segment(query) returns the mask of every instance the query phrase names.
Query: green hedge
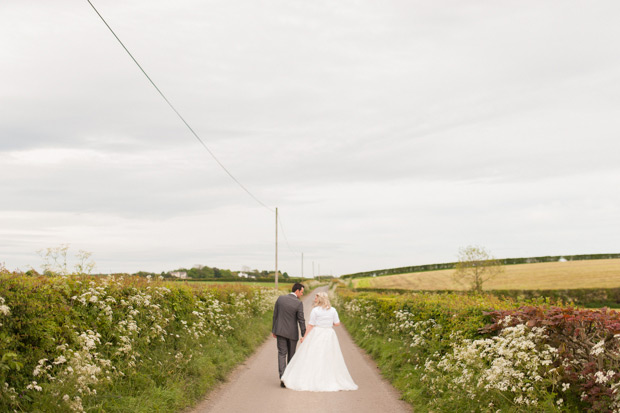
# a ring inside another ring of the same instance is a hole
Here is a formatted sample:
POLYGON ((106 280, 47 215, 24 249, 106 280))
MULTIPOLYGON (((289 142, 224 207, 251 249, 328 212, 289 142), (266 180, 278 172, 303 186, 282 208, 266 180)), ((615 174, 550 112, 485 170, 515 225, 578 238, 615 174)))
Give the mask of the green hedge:
MULTIPOLYGON (((548 300, 555 302, 560 302, 590 308, 599 308, 603 307, 616 308, 620 308, 620 288, 595 288, 593 289, 569 289, 547 290, 487 290, 483 293, 495 296, 514 299, 522 302, 548 300)), ((361 292, 373 292, 383 294, 403 294, 421 292, 412 290, 400 289, 360 288, 355 288, 354 291, 361 292)), ((452 294, 464 296, 470 293, 466 291, 438 290, 432 292, 438 294, 452 294)))
MULTIPOLYGON (((472 339, 481 337, 479 330, 492 320, 485 313, 498 308, 515 308, 516 304, 510 301, 489 297, 454 294, 439 294, 433 293, 381 294, 370 292, 356 292, 343 288, 338 288, 333 301, 339 312, 341 320, 356 342, 361 347, 376 361, 382 373, 402 394, 403 399, 413 405, 415 412, 448 411, 434 408, 431 401, 436 397, 421 379, 424 373, 424 364, 433 354, 445 354, 457 338, 454 334, 458 333, 458 337, 472 339), (404 314, 408 315, 406 319, 399 318, 404 314)), ((454 411, 476 411, 463 406, 455 406, 454 411)))
POLYGON ((143 277, 31 277, 14 274, 0 274, 0 411, 27 411, 60 412, 68 411, 159 412, 178 411, 191 405, 198 400, 236 365, 249 355, 269 335, 273 302, 279 293, 272 289, 237 285, 211 286, 192 284, 150 282, 143 277))
POLYGON ((383 375, 390 380, 416 412, 548 412, 615 411, 620 405, 615 389, 620 386, 619 360, 620 341, 616 335, 620 328, 620 316, 617 312, 602 310, 596 311, 552 306, 548 304, 524 306, 517 301, 490 296, 435 292, 395 294, 359 292, 338 288, 333 301, 339 310, 340 317, 358 345, 365 349, 377 363, 383 375))
POLYGON ((569 289, 547 290, 493 290, 488 292, 492 294, 503 297, 508 297, 521 300, 529 300, 541 298, 548 298, 554 301, 561 301, 567 303, 589 308, 599 308, 603 307, 616 308, 620 308, 620 288, 598 288, 596 289, 569 289))

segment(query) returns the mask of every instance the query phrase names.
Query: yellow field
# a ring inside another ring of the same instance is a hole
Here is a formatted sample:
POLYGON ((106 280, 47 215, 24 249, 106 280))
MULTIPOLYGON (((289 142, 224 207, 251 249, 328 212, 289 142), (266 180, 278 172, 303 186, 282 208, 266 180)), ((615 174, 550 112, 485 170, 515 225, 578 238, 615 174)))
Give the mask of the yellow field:
MULTIPOLYGON (((509 265, 505 266, 505 272, 484 284, 484 290, 513 289, 522 289, 526 290, 545 289, 605 288, 620 287, 620 259, 608 259, 604 260, 596 260, 561 262, 527 264, 509 265)), ((387 288, 421 290, 466 290, 467 286, 456 284, 452 278, 453 270, 439 270, 433 271, 354 279, 354 286, 364 288, 387 288)))

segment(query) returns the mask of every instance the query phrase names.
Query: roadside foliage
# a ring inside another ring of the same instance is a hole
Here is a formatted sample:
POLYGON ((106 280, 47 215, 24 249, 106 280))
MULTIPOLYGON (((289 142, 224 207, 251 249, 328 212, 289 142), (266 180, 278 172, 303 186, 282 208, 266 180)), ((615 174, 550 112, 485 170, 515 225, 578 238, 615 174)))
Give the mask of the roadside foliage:
POLYGON ((236 285, 212 286, 165 283, 139 277, 92 277, 86 276, 32 277, 7 273, 0 275, 0 411, 40 411, 51 412, 92 411, 161 412, 176 411, 191 405, 238 363, 251 354, 269 333, 271 309, 279 293, 273 289, 236 285))
POLYGON ((334 299, 344 323, 358 344, 376 360, 383 373, 402 393, 405 400, 412 404, 416 412, 462 411, 467 412, 620 412, 620 313, 606 309, 590 310, 555 305, 541 300, 527 303, 485 295, 442 294, 430 293, 386 294, 367 292, 355 292, 341 287, 336 290, 334 299))

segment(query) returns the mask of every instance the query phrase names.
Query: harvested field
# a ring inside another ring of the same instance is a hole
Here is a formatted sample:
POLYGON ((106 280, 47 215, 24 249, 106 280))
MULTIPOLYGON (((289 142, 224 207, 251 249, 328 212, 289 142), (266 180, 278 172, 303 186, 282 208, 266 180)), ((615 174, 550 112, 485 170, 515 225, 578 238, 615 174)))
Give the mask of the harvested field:
MULTIPOLYGON (((620 259, 607 259, 605 260, 592 260, 510 265, 505 266, 505 272, 484 284, 485 290, 516 289, 530 290, 541 289, 607 288, 620 287, 620 259)), ((454 270, 440 270, 376 277, 360 278, 353 281, 355 287, 407 289, 418 290, 465 290, 468 286, 456 284, 452 277, 454 270)))

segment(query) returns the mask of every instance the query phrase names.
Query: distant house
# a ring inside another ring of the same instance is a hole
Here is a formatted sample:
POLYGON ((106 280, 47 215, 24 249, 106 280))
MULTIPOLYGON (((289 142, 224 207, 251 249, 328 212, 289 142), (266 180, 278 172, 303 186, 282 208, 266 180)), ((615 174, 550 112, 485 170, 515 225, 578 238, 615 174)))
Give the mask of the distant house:
POLYGON ((186 279, 187 277, 187 272, 183 271, 175 271, 170 273, 171 276, 182 279, 186 279))
POLYGON ((567 262, 566 258, 562 257, 559 257, 561 258, 557 261, 560 262, 567 262))
POLYGON ((243 272, 239 272, 238 275, 239 277, 244 278, 248 278, 248 274, 243 272))

